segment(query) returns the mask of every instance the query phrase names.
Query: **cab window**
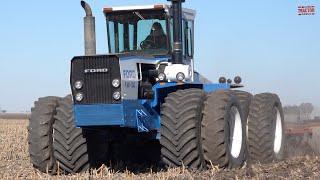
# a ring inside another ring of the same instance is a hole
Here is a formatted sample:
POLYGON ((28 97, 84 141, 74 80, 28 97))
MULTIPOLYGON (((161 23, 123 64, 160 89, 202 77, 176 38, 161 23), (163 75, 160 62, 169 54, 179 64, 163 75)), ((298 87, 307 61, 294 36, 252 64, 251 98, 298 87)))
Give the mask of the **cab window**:
POLYGON ((129 52, 155 55, 168 54, 169 48, 167 26, 167 21, 166 17, 165 12, 161 11, 135 11, 133 12, 122 12, 112 13, 107 15, 107 25, 108 35, 109 53, 127 53, 129 52))

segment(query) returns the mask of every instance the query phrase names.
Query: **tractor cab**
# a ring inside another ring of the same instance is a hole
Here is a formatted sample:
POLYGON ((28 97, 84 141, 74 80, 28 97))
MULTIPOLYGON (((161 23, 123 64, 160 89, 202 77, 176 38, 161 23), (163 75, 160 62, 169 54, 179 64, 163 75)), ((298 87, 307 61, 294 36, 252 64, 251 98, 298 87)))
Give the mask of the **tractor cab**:
MULTIPOLYGON (((154 5, 136 6, 122 7, 104 8, 104 12, 106 17, 107 22, 108 46, 109 53, 114 54, 120 53, 143 56, 170 56, 173 51, 173 22, 171 6, 162 4, 160 5, 154 5)), ((194 30, 194 25, 195 11, 188 9, 183 9, 182 16, 182 45, 183 59, 189 61, 193 58, 194 36, 193 38, 194 30)))

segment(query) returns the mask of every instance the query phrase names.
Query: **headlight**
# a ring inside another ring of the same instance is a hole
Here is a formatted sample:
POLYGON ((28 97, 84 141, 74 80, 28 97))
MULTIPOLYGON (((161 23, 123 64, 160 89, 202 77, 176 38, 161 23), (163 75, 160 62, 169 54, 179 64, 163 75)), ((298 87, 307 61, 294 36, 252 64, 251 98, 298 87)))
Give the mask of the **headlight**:
POLYGON ((75 96, 75 100, 79 102, 83 100, 84 96, 83 93, 77 93, 75 96))
POLYGON ((236 84, 240 84, 242 81, 241 77, 240 76, 236 76, 234 79, 234 81, 236 84))
POLYGON ((227 82, 227 79, 224 77, 220 77, 219 79, 219 83, 222 83, 223 84, 227 82))
POLYGON ((112 82, 112 86, 116 88, 118 88, 120 85, 120 80, 118 79, 114 79, 112 82))
POLYGON ((77 81, 74 83, 74 87, 78 90, 82 89, 83 85, 82 81, 77 81))
POLYGON ((158 78, 160 81, 164 81, 166 79, 166 75, 163 73, 159 73, 158 78))
POLYGON ((185 78, 185 74, 181 72, 176 75, 176 79, 179 81, 183 81, 185 78))
POLYGON ((117 91, 113 93, 113 96, 114 100, 120 100, 121 98, 121 93, 117 91))

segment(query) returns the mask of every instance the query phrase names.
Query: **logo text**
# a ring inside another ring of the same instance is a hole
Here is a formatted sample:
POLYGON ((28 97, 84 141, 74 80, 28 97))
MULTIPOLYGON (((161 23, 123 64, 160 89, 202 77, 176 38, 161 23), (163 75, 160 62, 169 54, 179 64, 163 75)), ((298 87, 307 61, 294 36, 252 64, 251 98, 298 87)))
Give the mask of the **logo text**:
POLYGON ((85 69, 84 72, 85 74, 92 73, 107 73, 108 71, 108 69, 106 68, 102 68, 100 69, 85 69))

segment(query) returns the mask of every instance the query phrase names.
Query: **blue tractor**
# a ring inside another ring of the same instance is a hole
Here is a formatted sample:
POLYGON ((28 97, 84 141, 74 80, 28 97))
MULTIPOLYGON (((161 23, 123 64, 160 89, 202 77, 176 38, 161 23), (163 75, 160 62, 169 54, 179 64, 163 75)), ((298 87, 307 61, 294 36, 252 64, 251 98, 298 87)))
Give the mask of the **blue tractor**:
POLYGON ((66 173, 75 173, 85 171, 111 160, 115 161, 132 157, 140 158, 142 162, 148 158, 170 167, 184 166, 189 168, 204 169, 214 166, 225 168, 239 168, 246 162, 269 162, 282 159, 283 153, 283 115, 282 106, 278 96, 271 93, 253 95, 236 89, 242 87, 240 77, 235 77, 234 82, 223 77, 215 84, 208 81, 194 69, 194 23, 196 12, 182 7, 183 0, 168 0, 172 2, 169 6, 163 4, 136 6, 104 8, 104 13, 106 18, 109 55, 96 55, 95 19, 90 7, 85 1, 80 2, 86 13, 84 20, 85 48, 85 56, 76 56, 71 61, 70 85, 72 94, 63 98, 57 97, 46 97, 38 99, 33 106, 28 131, 30 159, 34 167, 44 172, 56 173, 58 169, 66 173))

